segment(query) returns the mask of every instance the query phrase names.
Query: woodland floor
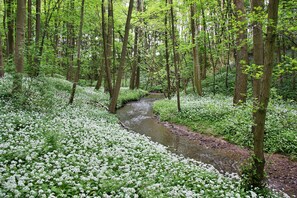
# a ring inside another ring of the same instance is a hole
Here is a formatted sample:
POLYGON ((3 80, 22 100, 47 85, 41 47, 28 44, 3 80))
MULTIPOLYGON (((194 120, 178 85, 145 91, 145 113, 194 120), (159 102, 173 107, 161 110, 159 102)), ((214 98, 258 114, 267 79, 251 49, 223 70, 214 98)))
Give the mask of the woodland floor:
MULTIPOLYGON (((288 157, 284 155, 278 154, 265 154, 266 164, 265 168, 268 178, 268 183, 272 188, 277 190, 281 190, 289 195, 293 197, 297 197, 297 161, 293 161, 288 157)), ((243 163, 249 157, 251 150, 246 149, 236 145, 230 143, 220 138, 206 135, 196 132, 191 131, 191 130, 184 126, 179 125, 166 122, 161 122, 166 128, 170 129, 171 132, 181 136, 187 137, 191 140, 195 141, 202 146, 212 149, 230 156, 238 162, 235 168, 239 173, 239 164, 243 163)))

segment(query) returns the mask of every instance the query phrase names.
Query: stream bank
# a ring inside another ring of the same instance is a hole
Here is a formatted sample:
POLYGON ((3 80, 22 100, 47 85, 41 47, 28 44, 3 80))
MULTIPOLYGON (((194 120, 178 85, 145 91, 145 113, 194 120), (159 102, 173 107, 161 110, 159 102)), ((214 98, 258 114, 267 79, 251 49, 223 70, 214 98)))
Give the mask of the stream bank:
MULTIPOLYGON (((168 147, 168 149, 175 153, 206 163, 211 164, 218 170, 224 173, 239 172, 240 165, 249 157, 249 150, 240 147, 229 143, 219 138, 208 136, 194 132, 183 126, 178 125, 166 122, 160 122, 154 114, 153 115, 152 105, 155 100, 162 98, 162 95, 158 94, 153 94, 138 101, 129 103, 122 108, 118 110, 117 114, 122 123, 128 128, 138 133, 151 137, 152 141, 158 142, 168 147)), ((266 155, 266 171, 268 174, 268 184, 275 189, 284 191, 291 196, 297 195, 297 162, 292 161, 286 156, 275 154, 266 155)))

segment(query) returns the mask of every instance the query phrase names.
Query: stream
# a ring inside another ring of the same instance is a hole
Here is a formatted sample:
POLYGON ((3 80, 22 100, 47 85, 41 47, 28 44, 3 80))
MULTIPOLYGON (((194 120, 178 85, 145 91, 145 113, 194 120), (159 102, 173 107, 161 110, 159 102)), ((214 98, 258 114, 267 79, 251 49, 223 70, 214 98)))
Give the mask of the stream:
POLYGON ((141 101, 132 102, 128 103, 122 108, 117 111, 117 114, 122 123, 128 128, 138 133, 143 134, 150 137, 152 141, 160 143, 168 147, 169 150, 177 154, 182 154, 183 156, 191 158, 212 165, 221 172, 237 172, 241 156, 230 155, 226 152, 215 149, 212 149, 202 144, 199 144, 196 139, 191 138, 187 135, 181 135, 177 133, 173 133, 170 128, 159 122, 154 115, 152 106, 154 101, 163 98, 163 95, 159 94, 152 94, 140 100, 141 101))
MULTIPOLYGON (((152 141, 160 143, 167 147, 171 152, 209 164, 213 165, 218 170, 222 173, 239 173, 240 166, 250 155, 249 150, 240 147, 227 142, 221 139, 205 135, 198 133, 194 133, 190 131, 185 127, 165 122, 160 122, 153 113, 153 102, 164 98, 162 94, 150 94, 150 95, 138 101, 129 103, 117 111, 117 115, 125 127, 126 127, 137 133, 143 134, 151 138, 152 141)), ((268 174, 268 184, 275 189, 282 190, 292 196, 297 195, 297 161, 291 161, 288 157, 277 154, 265 154, 266 162, 265 170, 268 174)))

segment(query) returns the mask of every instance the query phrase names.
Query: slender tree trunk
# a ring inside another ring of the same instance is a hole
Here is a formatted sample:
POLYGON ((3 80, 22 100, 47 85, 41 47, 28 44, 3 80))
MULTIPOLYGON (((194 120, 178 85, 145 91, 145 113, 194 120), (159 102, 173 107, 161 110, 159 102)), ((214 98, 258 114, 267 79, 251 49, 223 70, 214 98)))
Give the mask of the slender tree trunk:
POLYGON ((111 42, 112 36, 112 34, 110 34, 112 31, 112 27, 111 18, 110 20, 108 16, 108 34, 107 36, 106 32, 105 13, 104 0, 102 0, 102 30, 103 44, 103 48, 105 67, 105 73, 106 71, 105 79, 107 84, 107 88, 110 95, 110 99, 112 96, 112 84, 110 68, 111 59, 110 58, 111 54, 112 40, 111 42))
POLYGON ((99 90, 102 84, 103 74, 102 75, 103 71, 102 70, 104 69, 100 68, 103 66, 99 66, 98 73, 98 77, 97 82, 95 88, 97 90, 99 90))
POLYGON ((138 58, 138 29, 140 28, 136 27, 135 28, 134 46, 134 59, 132 64, 132 68, 130 82, 130 86, 128 87, 132 90, 135 89, 136 74, 137 70, 138 58))
POLYGON ((264 58, 264 71, 260 86, 259 105, 253 108, 257 110, 255 114, 255 119, 254 144, 254 163, 256 172, 256 176, 252 184, 255 187, 263 187, 264 179, 264 167, 265 163, 264 152, 264 135, 265 123, 267 108, 269 102, 272 74, 274 62, 274 56, 276 33, 276 29, 278 18, 278 8, 279 0, 269 0, 268 11, 268 19, 271 23, 268 24, 267 29, 267 34, 265 43, 264 58))
POLYGON ((244 72, 244 68, 249 62, 248 58, 247 37, 247 29, 245 13, 244 0, 234 0, 234 3, 236 7, 236 16, 237 20, 240 25, 237 35, 237 39, 236 43, 238 50, 237 48, 236 67, 236 72, 235 89, 233 101, 234 104, 239 104, 240 102, 244 102, 246 101, 247 93, 247 76, 244 72))
POLYGON ((4 77, 4 63, 3 58, 2 43, 2 33, 0 29, 0 78, 4 77))
MULTIPOLYGON (((295 91, 296 89, 296 71, 293 71, 292 82, 292 90, 295 91)), ((295 59, 295 51, 296 50, 292 49, 292 58, 295 59)), ((297 101, 297 94, 295 98, 297 101)))
POLYGON ((13 91, 14 93, 18 93, 22 91, 22 77, 24 66, 24 58, 25 38, 25 33, 26 5, 26 0, 17 0, 17 7, 16 28, 16 34, 15 53, 14 60, 15 64, 16 72, 14 79, 13 86, 13 91))
POLYGON ((6 52, 7 50, 7 55, 10 59, 11 58, 13 57, 14 49, 14 25, 15 23, 14 18, 14 14, 13 10, 14 2, 16 1, 12 0, 7 0, 7 8, 6 12, 7 16, 7 26, 8 30, 7 37, 7 47, 6 52))
MULTIPOLYGON (((73 80, 73 76, 74 54, 75 43, 74 26, 74 20, 72 19, 70 19, 70 22, 67 22, 67 40, 68 62, 67 75, 66 79, 69 81, 71 81, 73 80)), ((68 10, 69 8, 70 12, 72 10, 74 10, 75 4, 74 6, 75 1, 70 1, 68 10)))
MULTIPOLYGON (((261 22, 254 22, 253 27, 253 51, 254 63, 259 66, 263 66, 264 62, 264 45, 262 33, 262 26, 261 22)), ((256 15, 259 14, 259 8, 261 8, 261 11, 264 7, 264 0, 252 0, 252 10, 256 15)), ((259 78, 253 77, 253 96, 256 100, 257 99, 259 98, 260 80, 259 78)), ((256 74, 252 75, 255 76, 256 74)))
POLYGON ((27 22, 27 63, 31 68, 32 64, 32 52, 31 48, 32 42, 32 0, 28 0, 27 13, 28 11, 27 22))
POLYGON ((202 77, 201 73, 199 57, 198 54, 199 56, 198 44, 196 40, 196 28, 197 26, 195 17, 196 13, 196 5, 197 4, 193 3, 190 8, 191 12, 191 25, 192 43, 193 47, 192 47, 194 71, 194 81, 197 92, 199 96, 202 96, 202 92, 201 77, 202 77))
POLYGON ((71 95, 69 100, 69 104, 73 104, 75 94, 76 90, 76 87, 79 80, 80 75, 81 59, 81 47, 82 37, 82 33, 84 18, 84 6, 85 0, 82 0, 81 7, 80 20, 79 33, 79 37, 77 43, 77 69, 73 85, 71 95))
MULTIPOLYGON (((139 89, 140 87, 140 67, 138 64, 137 68, 136 75, 136 80, 135 85, 136 89, 139 89)), ((138 63, 139 65, 140 63, 140 59, 141 61, 139 54, 138 57, 138 63)))
MULTIPOLYGON (((166 66, 167 88, 167 95, 168 99, 171 99, 171 90, 170 73, 170 69, 169 58, 169 54, 168 37, 168 12, 166 12, 165 15, 165 54, 166 66)), ((168 4, 168 0, 166 0, 166 7, 168 4)))
POLYGON ((174 15, 173 4, 172 0, 170 0, 170 4, 171 8, 170 10, 171 18, 172 38, 173 46, 174 66, 175 70, 176 84, 177 104, 177 109, 179 113, 181 111, 180 100, 180 89, 179 91, 180 83, 180 76, 178 66, 178 53, 176 49, 178 47, 175 34, 175 25, 174 23, 175 19, 174 15))
POLYGON ((202 79, 205 79, 206 77, 207 61, 207 38, 206 21, 204 12, 204 8, 202 4, 201 10, 202 14, 203 29, 204 33, 203 40, 204 45, 203 58, 202 75, 202 79))
MULTIPOLYGON (((130 89, 135 89, 138 79, 137 81, 138 75, 138 70, 140 61, 139 50, 138 46, 140 35, 141 32, 140 27, 136 26, 135 29, 134 47, 134 58, 132 66, 131 76, 130 81, 130 89)), ((137 0, 137 9, 136 7, 137 12, 141 12, 142 10, 142 0, 137 0)))
MULTIPOLYGON (((254 62, 257 66, 264 65, 264 45, 262 33, 262 26, 261 22, 260 22, 255 21, 253 25, 253 52, 254 62)), ((257 121, 257 109, 259 105, 260 89, 260 85, 261 77, 257 77, 255 73, 252 78, 253 92, 253 105, 255 109, 253 111, 253 121, 256 125, 257 121)), ((264 7, 264 0, 252 0, 252 10, 255 14, 255 15, 259 14, 259 8, 263 9, 264 7)), ((264 141, 261 136, 260 134, 260 136, 255 132, 256 126, 254 125, 252 126, 252 130, 254 137, 254 148, 256 152, 256 147, 258 150, 258 140, 260 141, 264 141)), ((264 165, 264 160, 263 163, 259 163, 257 168, 258 172, 259 175, 263 175, 264 165)), ((259 152, 257 151, 259 159, 264 159, 264 153, 259 152)), ((260 147, 262 146, 264 145, 260 145, 260 147)), ((264 148, 259 148, 262 149, 264 148)))
POLYGON ((122 78, 124 73, 124 68, 126 59, 128 40, 130 27, 130 23, 132 15, 133 7, 134 0, 130 0, 129 3, 128 14, 125 27, 125 32, 122 49, 120 64, 118 70, 118 72, 115 86, 113 90, 113 93, 111 101, 109 106, 109 110, 111 113, 115 113, 116 111, 116 107, 120 89, 121 83, 122 78))
POLYGON ((39 66, 40 60, 39 51, 40 43, 41 25, 41 0, 36 0, 36 16, 35 33, 35 48, 34 59, 34 63, 32 69, 33 70, 29 73, 30 75, 31 76, 38 76, 39 72, 39 66))

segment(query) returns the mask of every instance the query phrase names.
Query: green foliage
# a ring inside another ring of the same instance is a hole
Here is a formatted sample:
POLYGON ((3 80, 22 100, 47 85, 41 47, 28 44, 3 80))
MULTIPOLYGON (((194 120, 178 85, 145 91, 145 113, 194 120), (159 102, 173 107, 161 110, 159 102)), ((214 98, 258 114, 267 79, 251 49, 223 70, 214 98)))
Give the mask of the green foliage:
POLYGON ((131 101, 135 101, 140 99, 142 97, 148 94, 148 92, 140 89, 130 90, 127 88, 121 88, 117 106, 118 108, 123 106, 125 104, 131 101))
MULTIPOLYGON (((251 132, 251 128, 253 124, 252 117, 252 105, 250 101, 245 104, 234 107, 232 104, 232 98, 219 95, 213 97, 208 96, 204 97, 190 96, 185 96, 181 98, 182 112, 178 113, 176 109, 176 104, 175 100, 162 100, 154 102, 154 111, 159 114, 162 121, 169 121, 188 126, 195 131, 224 137, 227 140, 231 142, 242 146, 251 148, 253 145, 253 137, 251 132)), ((268 108, 265 132, 265 151, 271 153, 283 153, 292 157, 292 158, 296 158, 297 154, 297 138, 296 134, 297 124, 297 117, 296 104, 284 102, 277 100, 272 100, 268 108)))
MULTIPOLYGON (((46 82, 51 89, 44 89, 53 95, 53 104, 46 106, 36 103, 42 106, 31 109, 25 109, 15 108, 12 100, 0 97, 0 153, 0 197, 77 197, 81 196, 104 197, 213 197, 244 197, 256 195, 254 191, 246 191, 241 187, 239 178, 236 174, 222 175, 211 166, 175 155, 167 151, 165 147, 151 141, 145 136, 127 131, 120 126, 116 117, 105 110, 96 106, 96 102, 108 103, 108 94, 104 94, 102 90, 96 91, 90 88, 82 88, 78 91, 74 105, 67 105, 69 92, 67 87, 71 87, 71 83, 61 79, 45 78, 46 82)), ((124 98, 139 96, 142 91, 137 90, 138 94, 128 94, 129 90, 124 88, 124 98)), ((0 89, 5 90, 2 86, 9 83, 7 78, 1 79, 0 89)), ((32 101, 38 100, 39 95, 32 95, 32 101)), ((31 88, 36 89, 40 84, 34 83, 31 88)))
POLYGON ((44 107, 51 107, 53 104, 53 95, 52 88, 49 84, 48 79, 47 79, 43 77, 34 78, 30 78, 24 77, 23 79, 21 92, 17 93, 13 93, 13 86, 12 81, 11 83, 13 77, 8 74, 7 74, 5 78, 0 80, 0 85, 1 89, 0 98, 2 98, 13 103, 15 107, 15 108, 28 109, 33 109, 42 107, 40 110, 44 107))
MULTIPOLYGON (((235 74, 235 68, 229 68, 228 75, 228 77, 226 74, 226 68, 222 68, 216 74, 216 79, 215 88, 216 94, 220 94, 224 95, 231 96, 234 94, 235 74), (227 86, 226 85, 226 75, 227 77, 227 86)), ((207 75, 206 79, 202 81, 202 85, 203 91, 205 95, 213 95, 213 84, 214 84, 212 75, 207 75)))

